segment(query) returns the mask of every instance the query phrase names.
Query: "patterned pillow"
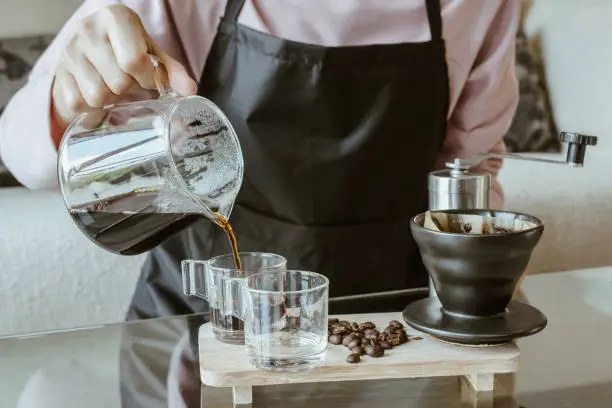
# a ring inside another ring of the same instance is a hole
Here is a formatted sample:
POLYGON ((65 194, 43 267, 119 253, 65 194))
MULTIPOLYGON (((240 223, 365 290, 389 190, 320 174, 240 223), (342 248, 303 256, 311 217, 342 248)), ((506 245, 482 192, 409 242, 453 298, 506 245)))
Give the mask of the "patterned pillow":
POLYGON ((548 101, 548 92, 546 87, 542 62, 537 52, 522 29, 517 32, 516 43, 516 73, 519 84, 520 97, 516 113, 510 128, 504 139, 509 152, 561 152, 561 147, 553 114, 548 101))
MULTIPOLYGON (((37 36, 33 37, 0 40, 0 116, 6 105, 15 92, 23 86, 27 80, 27 77, 33 65, 53 39, 53 36, 37 36)), ((0 161, 0 187, 15 186, 21 185, 17 181, 0 161)))

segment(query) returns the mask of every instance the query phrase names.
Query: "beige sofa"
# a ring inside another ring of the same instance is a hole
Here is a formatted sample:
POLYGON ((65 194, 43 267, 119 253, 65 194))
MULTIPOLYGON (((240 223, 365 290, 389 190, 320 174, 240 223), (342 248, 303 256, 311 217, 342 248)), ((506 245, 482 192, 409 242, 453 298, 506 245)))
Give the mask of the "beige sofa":
POLYGON ((506 192, 508 208, 540 216, 546 224, 544 235, 532 258, 531 274, 612 264, 612 252, 608 249, 607 240, 612 238, 608 217, 612 216, 612 182, 608 165, 612 162, 612 74, 612 29, 609 23, 612 18, 612 2, 593 0, 534 0, 527 16, 526 29, 531 37, 540 39, 552 104, 559 129, 583 132, 599 136, 599 144, 588 151, 584 169, 575 169, 561 166, 507 160, 500 177, 506 192))
MULTIPOLYGON (((575 169, 559 166, 519 161, 507 161, 500 177, 506 192, 508 208, 540 216, 546 224, 544 236, 534 255, 530 273, 540 273, 585 267, 612 264, 612 251, 608 249, 607 238, 612 238, 607 217, 612 215, 612 184, 609 179, 609 165, 612 161, 612 140, 609 133, 612 128, 612 102, 608 99, 612 88, 612 3, 599 0, 536 0, 527 18, 527 27, 530 34, 541 36, 552 102, 560 129, 597 134, 601 142, 588 153, 585 168, 575 169)), ((0 309, 3 317, 0 321, 0 335, 122 321, 138 274, 142 257, 119 257, 100 250, 81 235, 66 213, 60 196, 56 193, 27 191, 23 189, 0 189, 0 309)), ((30 26, 9 21, 4 26, 0 12, 0 27, 9 30, 11 35, 52 33, 80 2, 76 0, 55 0, 46 30, 39 22, 30 26)), ((18 3, 0 0, 0 10, 16 7, 18 3)), ((22 7, 32 7, 36 0, 27 0, 22 7)))

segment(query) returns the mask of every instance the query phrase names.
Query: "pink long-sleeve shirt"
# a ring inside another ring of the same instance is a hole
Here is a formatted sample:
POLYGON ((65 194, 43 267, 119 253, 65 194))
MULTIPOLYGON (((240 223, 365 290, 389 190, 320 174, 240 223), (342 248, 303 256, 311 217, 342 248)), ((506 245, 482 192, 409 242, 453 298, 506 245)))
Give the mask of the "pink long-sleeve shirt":
MULTIPOLYGON (((450 82, 450 100, 447 135, 439 159, 440 167, 446 161, 479 153, 505 151, 503 138, 509 127, 518 102, 518 89, 515 73, 514 46, 520 11, 520 0, 442 0, 443 36, 447 45, 447 59, 450 82)), ((137 11, 150 35, 167 52, 185 65, 197 81, 202 70, 227 0, 86 0, 70 19, 34 67, 27 83, 13 98, 0 119, 0 158, 20 182, 30 188, 55 188, 57 184, 56 166, 57 152, 50 134, 50 97, 55 65, 78 20, 105 5, 121 3, 137 11)), ((327 46, 377 44, 426 41, 431 39, 424 0, 247 0, 238 22, 257 30, 291 40, 327 46)), ((494 175, 492 205, 497 208, 503 206, 503 192, 495 177, 503 163, 499 160, 490 160, 481 164, 479 168, 494 175)), ((407 65, 419 62, 406 60, 407 65)))

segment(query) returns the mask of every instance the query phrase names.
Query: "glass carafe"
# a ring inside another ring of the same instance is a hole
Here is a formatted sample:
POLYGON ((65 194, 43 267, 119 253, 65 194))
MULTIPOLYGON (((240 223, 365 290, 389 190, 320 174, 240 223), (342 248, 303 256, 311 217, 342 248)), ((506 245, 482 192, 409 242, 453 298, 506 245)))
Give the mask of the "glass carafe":
POLYGON ((68 127, 59 149, 58 169, 60 186, 67 208, 79 228, 96 244, 109 251, 124 255, 134 255, 150 250, 175 233, 204 217, 222 226, 220 218, 228 220, 243 179, 243 161, 241 149, 235 131, 225 115, 214 103, 200 96, 179 97, 169 86, 168 75, 161 61, 152 56, 159 99, 117 104, 98 111, 81 114, 68 127))

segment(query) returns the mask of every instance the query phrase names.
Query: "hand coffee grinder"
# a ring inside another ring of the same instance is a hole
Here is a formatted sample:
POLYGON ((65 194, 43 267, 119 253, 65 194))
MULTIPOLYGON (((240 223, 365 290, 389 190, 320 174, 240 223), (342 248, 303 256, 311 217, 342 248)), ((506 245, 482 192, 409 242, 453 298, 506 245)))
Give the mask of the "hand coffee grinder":
MULTIPOLYGON (((428 177, 429 205, 429 210, 468 209, 490 209, 491 183, 491 174, 470 170, 483 161, 491 158, 514 159, 547 163, 568 165, 572 167, 583 167, 587 146, 593 146, 597 144, 597 137, 571 132, 560 132, 560 139, 563 143, 567 143, 567 152, 565 160, 556 160, 534 157, 528 157, 516 154, 481 154, 463 159, 458 158, 451 162, 446 163, 446 169, 431 172, 428 177)), ((430 290, 430 296, 436 296, 431 280, 429 284, 430 290)))

